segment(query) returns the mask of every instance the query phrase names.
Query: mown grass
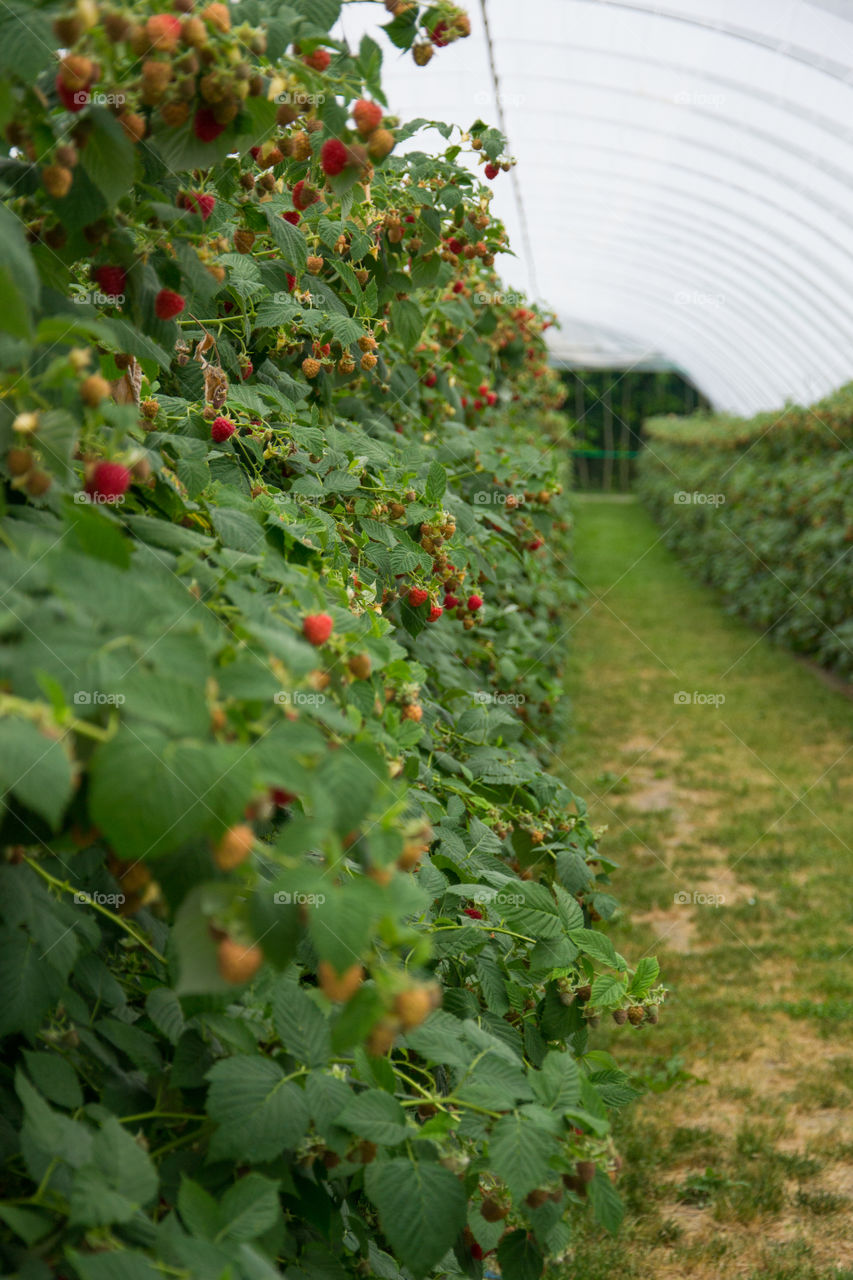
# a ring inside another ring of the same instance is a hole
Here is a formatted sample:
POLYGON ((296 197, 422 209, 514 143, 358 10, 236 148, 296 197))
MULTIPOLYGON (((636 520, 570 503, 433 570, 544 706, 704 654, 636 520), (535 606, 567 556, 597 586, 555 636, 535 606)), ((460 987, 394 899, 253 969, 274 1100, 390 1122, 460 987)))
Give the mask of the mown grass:
POLYGON ((594 822, 608 825, 603 847, 621 864, 614 881, 625 908, 613 927, 617 947, 632 958, 657 952, 670 993, 657 1028, 600 1027, 598 1045, 614 1046, 652 1090, 620 1121, 618 1139, 625 1163, 621 1184, 629 1215, 616 1241, 581 1222, 568 1275, 579 1280, 689 1275, 696 1280, 732 1274, 763 1280, 853 1280, 853 1179, 844 1176, 853 1148, 853 999, 853 897, 847 890, 853 838, 853 703, 806 666, 721 609, 712 592, 694 582, 658 540, 660 532, 639 506, 587 497, 577 507, 577 567, 589 595, 579 607, 569 636, 574 733, 563 754, 564 773, 590 804, 594 822), (693 700, 693 692, 725 696, 721 706, 693 700), (679 690, 692 695, 687 705, 674 701, 679 690), (725 899, 715 906, 695 894, 725 899))

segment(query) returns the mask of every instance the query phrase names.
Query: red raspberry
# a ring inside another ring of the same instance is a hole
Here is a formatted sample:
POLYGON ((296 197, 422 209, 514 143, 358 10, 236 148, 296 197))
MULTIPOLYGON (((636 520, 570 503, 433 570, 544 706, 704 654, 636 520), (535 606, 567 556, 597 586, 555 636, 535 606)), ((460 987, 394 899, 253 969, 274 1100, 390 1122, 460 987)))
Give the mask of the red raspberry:
POLYGON ((55 82, 57 93, 63 105, 69 112, 76 113, 83 109, 88 103, 90 99, 90 85, 79 88, 70 88, 64 84, 59 72, 55 82))
POLYGON ((542 537, 538 537, 526 544, 529 551, 536 551, 544 544, 544 540, 542 537))
POLYGON ((452 253, 457 254, 463 253, 464 243, 454 236, 448 242, 448 247, 452 253))
POLYGON ((236 426, 229 419, 220 416, 215 419, 211 425, 211 437, 216 443, 221 443, 229 439, 236 432, 236 426))
POLYGON ((424 384, 427 388, 431 388, 435 386, 437 382, 437 375, 431 371, 423 379, 424 384))
POLYGON ((482 1260, 483 1256, 484 1256, 482 1247, 475 1241, 470 1248, 471 1256, 476 1260, 482 1260))
POLYGON ((301 216, 299 212, 295 209, 290 211, 286 211, 282 214, 282 218, 290 224, 295 226, 299 224, 301 216))
POLYGON ((484 915, 479 909, 472 907, 467 907, 463 909, 463 913, 473 919, 484 919, 484 915))
POLYGON ((248 379, 254 372, 254 367, 251 361, 246 361, 241 367, 241 379, 244 381, 248 379))
POLYGON ((168 321, 182 312, 185 305, 185 300, 183 296, 171 290, 163 288, 159 291, 155 300, 155 314, 161 320, 168 321))
POLYGON ((217 120, 211 107, 201 107, 196 110, 193 122, 193 130, 196 137, 203 142, 211 142, 221 135, 227 126, 217 120))
POLYGON ((297 796, 282 788, 274 787, 269 790, 269 797, 273 804, 279 807, 285 807, 293 802, 297 796))
POLYGON ((352 115, 359 133, 365 138, 377 128, 381 122, 383 114, 381 106, 377 103, 361 99, 354 104, 352 115))
POLYGON ((327 50, 323 49, 317 49, 312 53, 304 57, 303 61, 306 65, 319 72, 324 72, 329 67, 331 60, 331 56, 327 50))
POLYGON ((476 398, 473 403, 473 408, 476 410, 482 410, 483 406, 483 402, 480 398, 476 398))
POLYGON ((292 292, 296 284, 296 277, 290 273, 286 273, 286 277, 289 291, 292 292))
POLYGON ((114 502, 123 496, 129 486, 131 478, 130 471, 121 464, 107 461, 102 461, 97 464, 85 485, 85 490, 88 495, 103 502, 114 502))
POLYGON ((414 608, 419 607, 426 602, 429 596, 429 592, 422 588, 416 587, 412 587, 408 593, 407 600, 410 606, 414 608))
POLYGON ((452 594, 446 594, 444 601, 444 608, 448 610, 455 609, 459 604, 459 598, 452 594))
POLYGON ((347 164, 348 158, 346 147, 338 138, 329 138, 322 146, 320 156, 320 163, 324 173, 329 176, 334 176, 340 174, 347 164))
POLYGON ((452 290, 454 293, 458 294, 462 292, 464 288, 464 283, 458 280, 453 283, 452 290))
POLYGON ((463 407, 467 407, 468 403, 468 401, 467 397, 463 396, 461 399, 461 403, 463 407))
POLYGON ((301 211, 304 210, 319 199, 317 191, 308 185, 304 180, 300 180, 294 186, 291 193, 293 203, 296 209, 301 211))
POLYGON ((489 389, 488 384, 482 383, 478 388, 478 394, 484 397, 488 395, 489 389))
POLYGON ((472 594, 468 599, 467 604, 467 608, 471 611, 475 612, 481 608, 483 604, 483 598, 476 594, 472 594))
POLYGON ((104 295, 113 298, 125 294, 126 274, 121 266, 105 265, 97 268, 93 271, 93 277, 104 295))
POLYGON ((333 630, 333 620, 327 612, 314 615, 305 615, 302 626, 303 634, 310 643, 319 647, 327 642, 333 630))
POLYGON ((436 604, 431 607, 428 616, 428 621, 432 623, 442 616, 443 612, 443 608, 436 604))
POLYGON ((493 392, 489 392, 486 398, 489 406, 494 406, 497 402, 497 394, 493 392))
POLYGON ((216 202, 214 195, 193 192, 184 194, 180 201, 180 207, 197 212, 203 221, 207 220, 215 208, 216 202))
POLYGON ((437 47, 445 47, 451 41, 447 38, 448 30, 448 23, 444 21, 439 21, 429 33, 432 43, 437 47))
POLYGON ((409 214, 405 216, 404 221, 409 224, 413 223, 417 220, 414 214, 409 214))
POLYGON ((486 177, 491 180, 497 177, 500 171, 500 167, 492 163, 488 163, 483 170, 486 177))

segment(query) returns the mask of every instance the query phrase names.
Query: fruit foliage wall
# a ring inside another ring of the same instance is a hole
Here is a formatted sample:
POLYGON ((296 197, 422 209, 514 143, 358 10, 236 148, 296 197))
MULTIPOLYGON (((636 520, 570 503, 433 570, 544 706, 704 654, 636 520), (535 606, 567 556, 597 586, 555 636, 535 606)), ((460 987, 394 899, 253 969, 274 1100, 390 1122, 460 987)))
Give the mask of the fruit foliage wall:
MULTIPOLYGON (((611 1056, 590 1051, 589 1026, 603 1013, 634 1025, 657 1020, 656 962, 630 967, 595 924, 616 908, 583 804, 549 768, 559 731, 564 612, 572 598, 559 383, 546 364, 544 312, 504 290, 493 265, 506 237, 490 211, 490 183, 507 180, 503 138, 479 121, 465 134, 443 125, 444 154, 397 150, 424 122, 400 123, 381 93, 379 44, 368 37, 352 52, 332 38, 337 3, 78 4, 4 6, 0 239, 0 464, 2 468, 0 722, 4 855, 0 868, 3 1193, 0 1238, 4 1275, 98 1279, 479 1274, 495 1253, 507 1280, 532 1278, 570 1246, 569 1212, 587 1203, 609 1229, 620 1220, 609 1115, 636 1093, 611 1056), (462 147, 483 167, 459 164, 462 147)), ((417 68, 469 29, 460 9, 396 4, 387 30, 417 68)))

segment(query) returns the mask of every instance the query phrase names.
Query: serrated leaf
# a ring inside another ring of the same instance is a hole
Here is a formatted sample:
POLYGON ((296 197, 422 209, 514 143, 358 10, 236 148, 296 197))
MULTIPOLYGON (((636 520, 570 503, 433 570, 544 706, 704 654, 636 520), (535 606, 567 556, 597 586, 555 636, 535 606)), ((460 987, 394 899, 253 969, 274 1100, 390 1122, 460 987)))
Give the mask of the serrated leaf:
POLYGON ((410 1136, 406 1123, 405 1112, 397 1100, 381 1090, 368 1090, 354 1097, 337 1117, 335 1123, 359 1136, 384 1146, 397 1146, 410 1136))
POLYGON ((505 1280, 538 1280, 544 1270, 544 1257, 534 1238, 525 1229, 518 1229, 503 1236, 498 1245, 497 1257, 501 1275, 505 1280))
POLYGON ((304 1093, 294 1082, 286 1081, 282 1067, 268 1059, 237 1054, 213 1066, 206 1077, 211 1081, 207 1102, 208 1115, 218 1124, 211 1143, 211 1154, 214 1158, 247 1157, 259 1162, 273 1159, 284 1150, 293 1150, 308 1129, 309 1117, 304 1093))
POLYGON ((215 1238, 237 1241, 246 1241, 255 1239, 271 1228, 281 1214, 278 1195, 278 1184, 255 1172, 251 1172, 227 1190, 220 1204, 220 1212, 223 1224, 215 1238))
POLYGON ((378 1210, 382 1231, 403 1263, 415 1277, 423 1277, 441 1260, 466 1223, 467 1205, 465 1193, 459 1180, 440 1164, 406 1159, 394 1159, 386 1162, 376 1161, 367 1166, 365 1173, 365 1191, 378 1210))
POLYGON ((311 1066, 318 1066, 326 1063, 330 1055, 330 1028, 327 1020, 305 992, 290 978, 279 980, 273 995, 273 1019, 276 1030, 284 1048, 301 1062, 311 1066))
POLYGON ((149 992, 146 998, 146 1010, 152 1022, 172 1044, 177 1044, 185 1028, 185 1020, 178 996, 172 988, 160 987, 149 992))
POLYGON ((627 968, 626 962, 615 950, 609 937, 596 930, 583 928, 571 930, 570 935, 573 942, 585 953, 598 962, 623 971, 627 968))
POLYGON ((519 1201, 532 1190, 548 1180, 550 1170, 549 1159, 558 1150, 552 1137, 537 1127, 528 1119, 516 1114, 501 1118, 494 1127, 489 1142, 489 1168, 505 1182, 515 1200, 519 1201))
POLYGON ((659 962, 653 957, 643 957, 638 963, 634 974, 629 985, 628 990, 631 995, 637 997, 645 996, 657 980, 660 970, 659 962))
POLYGON ((446 489, 447 477, 445 469, 441 463, 433 461, 430 466, 425 485, 424 491, 425 501, 431 505, 437 505, 443 497, 446 489))
POLYGON ((621 1199, 605 1173, 598 1168, 593 1179, 587 1186, 587 1194, 597 1222, 611 1234, 616 1234, 623 1220, 625 1209, 621 1199))

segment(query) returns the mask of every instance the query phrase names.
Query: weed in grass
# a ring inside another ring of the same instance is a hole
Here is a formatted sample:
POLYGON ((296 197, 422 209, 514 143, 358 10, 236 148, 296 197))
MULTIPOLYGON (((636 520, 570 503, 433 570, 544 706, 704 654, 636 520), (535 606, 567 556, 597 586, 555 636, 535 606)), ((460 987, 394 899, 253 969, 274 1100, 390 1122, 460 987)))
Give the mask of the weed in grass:
POLYGON ((801 1188, 796 1192, 795 1202, 801 1208, 817 1216, 828 1216, 839 1212, 843 1209, 849 1207, 849 1202, 846 1198, 825 1190, 807 1191, 801 1188))

